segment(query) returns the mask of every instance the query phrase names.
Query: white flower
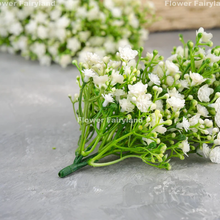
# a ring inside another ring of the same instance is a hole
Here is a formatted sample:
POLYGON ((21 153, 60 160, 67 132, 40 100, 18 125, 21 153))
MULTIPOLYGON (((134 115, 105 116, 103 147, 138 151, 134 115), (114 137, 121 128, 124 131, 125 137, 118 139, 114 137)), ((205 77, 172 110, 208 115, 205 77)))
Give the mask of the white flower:
POLYGON ((115 53, 116 51, 116 44, 113 39, 107 39, 106 41, 105 39, 104 46, 107 53, 115 53))
POLYGON ((70 55, 66 54, 65 54, 61 56, 59 61, 60 65, 64 68, 69 64, 71 63, 72 59, 70 55))
POLYGON ((211 150, 209 155, 210 159, 213 163, 220 163, 220 147, 215 147, 215 148, 211 150))
POLYGON ((143 141, 147 142, 148 145, 150 145, 150 143, 155 142, 153 140, 145 138, 142 138, 143 141))
POLYGON ((205 28, 200 27, 198 31, 196 31, 196 35, 198 35, 198 33, 202 33, 202 39, 201 37, 200 42, 205 42, 206 43, 210 41, 212 39, 213 35, 210 33, 205 32, 204 29, 205 28))
POLYGON ((113 103, 114 101, 113 97, 112 99, 112 94, 107 94, 103 95, 102 93, 102 95, 105 100, 103 103, 103 107, 106 107, 109 103, 113 103))
POLYGON ((34 34, 35 30, 36 32, 37 26, 37 22, 33 20, 28 21, 30 22, 25 26, 26 31, 31 34, 34 34))
POLYGON ((178 73, 179 71, 179 67, 172 62, 168 60, 166 60, 167 74, 166 72, 167 75, 172 74, 178 73))
POLYGON ((90 77, 93 77, 97 75, 92 69, 85 69, 81 71, 84 73, 85 76, 84 79, 85 82, 88 82, 90 77))
POLYGON ((160 110, 161 112, 164 111, 163 108, 163 101, 162 100, 158 100, 154 103, 156 104, 156 109, 160 110))
POLYGON ((187 132, 190 126, 190 124, 188 120, 184 117, 183 118, 183 122, 182 123, 183 127, 185 130, 187 132))
POLYGON ((88 11, 87 14, 87 19, 90 21, 94 20, 99 18, 99 8, 98 7, 94 7, 88 11))
POLYGON ((172 86, 174 82, 174 78, 172 76, 167 76, 166 81, 166 83, 169 85, 167 86, 172 86))
POLYGON ((12 23, 9 27, 9 31, 10 33, 16 35, 14 36, 18 36, 23 30, 23 27, 22 26, 19 22, 14 22, 16 23, 12 23))
POLYGON ((175 109, 179 109, 183 108, 185 104, 185 100, 179 99, 181 98, 172 97, 170 98, 169 98, 166 100, 169 105, 175 109))
POLYGON ((152 113, 151 115, 151 119, 150 123, 151 127, 155 127, 153 126, 157 125, 153 130, 152 132, 157 132, 161 134, 163 134, 168 130, 164 127, 162 126, 164 125, 159 125, 157 124, 162 124, 164 122, 162 118, 158 121, 158 118, 155 113, 152 113))
POLYGON ((41 25, 39 26, 38 26, 37 30, 37 34, 40 39, 46 39, 48 36, 48 30, 45 26, 41 25))
POLYGON ((176 52, 177 54, 182 56, 183 57, 187 58, 188 56, 188 48, 185 48, 185 54, 184 52, 184 48, 182 46, 178 46, 176 50, 176 52))
POLYGON ((159 84, 161 83, 159 77, 156 75, 152 73, 148 74, 150 81, 157 85, 161 85, 159 84))
POLYGON ((113 70, 111 76, 112 76, 112 80, 111 84, 114 85, 117 83, 118 83, 122 84, 124 80, 124 78, 120 73, 119 75, 119 71, 117 71, 113 70))
POLYGON ((37 43, 34 43, 31 47, 32 52, 34 53, 39 57, 43 56, 46 52, 46 48, 45 44, 40 43, 36 42, 37 43))
POLYGON ((187 152, 191 151, 190 150, 190 146, 188 142, 188 137, 186 140, 182 141, 181 146, 181 148, 184 154, 187 155, 187 152))
POLYGON ((105 84, 108 80, 108 76, 106 75, 102 76, 95 76, 94 75, 93 80, 97 87, 98 86, 100 89, 103 85, 103 87, 106 87, 106 84, 105 84))
POLYGON ((119 101, 120 97, 126 94, 124 90, 120 89, 114 89, 112 93, 113 96, 115 96, 117 101, 119 101))
POLYGON ((79 50, 81 48, 81 44, 79 40, 76 38, 74 37, 67 40, 67 48, 70 49, 75 55, 75 52, 79 50))
POLYGON ((212 103, 211 106, 209 106, 215 108, 216 112, 220 112, 220 96, 213 105, 212 103))
POLYGON ((119 103, 121 107, 121 111, 124 112, 124 111, 128 112, 132 112, 134 110, 135 106, 127 99, 123 99, 119 100, 119 103))
POLYGON ((50 12, 50 16, 52 20, 56 20, 61 16, 62 12, 62 11, 58 9, 55 9, 50 12))
POLYGON ((139 82, 133 85, 128 85, 129 93, 130 94, 134 96, 138 96, 146 93, 148 85, 149 84, 145 84, 145 86, 140 80, 139 82))
POLYGON ((97 64, 101 64, 103 63, 101 58, 96 54, 94 53, 88 52, 85 54, 84 61, 84 62, 91 66, 97 64))
POLYGON ((220 128, 220 111, 218 111, 215 116, 215 121, 219 128, 220 128))
POLYGON ((208 117, 209 112, 208 111, 205 107, 199 104, 197 104, 197 110, 199 114, 205 117, 208 117))
POLYGON ((183 100, 184 99, 184 95, 182 95, 177 91, 175 87, 171 90, 167 89, 168 91, 169 96, 172 97, 178 98, 183 100))
POLYGON ((59 28, 66 28, 70 23, 69 17, 68 19, 66 16, 63 16, 59 18, 56 22, 56 26, 59 28))
POLYGON ((119 47, 119 54, 122 59, 128 62, 128 61, 133 59, 137 56, 138 52, 136 50, 132 50, 130 46, 127 46, 123 47, 119 47))
POLYGON ((200 114, 197 113, 197 114, 190 118, 189 120, 190 126, 193 126, 197 124, 200 118, 200 114))
POLYGON ((181 89, 188 88, 189 88, 189 85, 187 80, 180 80, 176 83, 180 83, 181 85, 181 89))
POLYGON ((116 7, 115 7, 111 9, 111 14, 112 12, 113 17, 121 17, 122 13, 121 9, 116 7))
POLYGON ((83 42, 87 41, 91 34, 91 32, 89 31, 82 31, 78 33, 80 41, 83 42))
POLYGON ((209 102, 210 100, 209 96, 215 91, 211 88, 209 88, 207 84, 203 85, 198 91, 198 97, 201 102, 209 102))
POLYGON ((204 156, 207 158, 209 158, 210 150, 210 149, 206 143, 204 143, 202 148, 204 156))
POLYGON ((192 80, 192 85, 191 83, 192 86, 197 85, 198 85, 204 82, 205 80, 202 75, 201 75, 198 73, 194 73, 190 72, 190 77, 192 80))
POLYGON ((51 62, 51 57, 47 55, 45 55, 40 57, 39 56, 40 65, 50 66, 51 62))
POLYGON ((142 112, 148 112, 149 109, 152 103, 151 99, 152 95, 150 94, 143 94, 139 96, 138 96, 136 100, 136 105, 138 109, 142 112))
POLYGON ((209 53, 206 57, 206 59, 210 58, 211 60, 212 65, 214 62, 218 62, 220 60, 220 56, 217 56, 213 54, 209 53))

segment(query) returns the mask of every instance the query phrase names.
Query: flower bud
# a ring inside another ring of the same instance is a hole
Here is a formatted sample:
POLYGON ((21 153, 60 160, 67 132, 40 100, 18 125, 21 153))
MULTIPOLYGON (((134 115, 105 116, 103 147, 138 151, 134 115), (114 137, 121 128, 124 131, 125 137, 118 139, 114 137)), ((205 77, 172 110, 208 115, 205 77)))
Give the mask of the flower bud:
POLYGON ((183 155, 179 155, 180 160, 184 160, 185 158, 183 155))
POLYGON ((164 153, 166 151, 167 147, 165 144, 160 144, 159 149, 161 153, 164 153))
POLYGON ((71 100, 72 97, 71 94, 68 94, 68 96, 71 100))
POLYGON ((193 48, 194 45, 192 41, 188 41, 187 45, 189 49, 190 48, 193 48))
POLYGON ((212 132, 214 133, 214 134, 219 132, 219 129, 217 128, 213 128, 212 132))
POLYGON ((219 67, 218 63, 213 63, 213 68, 216 69, 219 67))
POLYGON ((180 75, 179 74, 175 74, 174 78, 176 79, 174 80, 178 80, 180 77, 180 75))
POLYGON ((143 126, 141 125, 139 125, 138 128, 139 130, 143 130, 143 126))
POLYGON ((207 136, 207 140, 209 140, 209 141, 213 138, 210 136, 211 135, 207 136))
POLYGON ((197 34, 199 35, 197 35, 199 39, 201 39, 203 35, 201 32, 199 33, 197 34))
POLYGON ((189 74, 185 74, 184 77, 186 79, 190 78, 189 77, 189 74))
POLYGON ((200 119, 199 118, 199 122, 201 125, 204 124, 204 120, 200 119))
POLYGON ((172 138, 175 138, 176 136, 175 132, 174 134, 173 132, 171 135, 172 138))
POLYGON ((73 60, 72 63, 73 65, 77 66, 78 63, 77 60, 73 60))
POLYGON ((78 92, 77 94, 76 92, 74 96, 75 100, 78 100, 79 96, 78 92))
POLYGON ((212 47, 213 46, 213 42, 211 41, 210 40, 207 44, 207 46, 212 47))
POLYGON ((189 100, 192 100, 193 98, 192 94, 191 96, 190 94, 188 97, 189 100))
POLYGON ((172 126, 172 119, 171 121, 170 119, 166 121, 166 125, 170 126, 171 124, 172 126))
POLYGON ((194 107, 197 106, 198 102, 196 100, 192 100, 192 104, 194 107))
POLYGON ((158 53, 158 51, 157 50, 153 50, 153 54, 155 57, 158 53))
POLYGON ((165 163, 167 164, 164 164, 165 169, 170 170, 171 170, 172 167, 171 166, 169 163, 165 163))
POLYGON ((128 114, 127 117, 130 121, 132 118, 131 114, 128 114))
POLYGON ((178 110, 175 114, 175 117, 178 118, 180 114, 180 112, 178 110))
POLYGON ((160 67, 164 66, 164 62, 162 61, 160 61, 159 64, 160 67))
POLYGON ((108 62, 109 64, 110 58, 111 57, 106 56, 103 58, 103 62, 107 64, 108 62))
POLYGON ((158 89, 158 93, 160 94, 163 90, 160 86, 158 89))
POLYGON ((153 90, 157 91, 158 90, 158 86, 153 86, 153 90))
POLYGON ((156 143, 159 144, 161 143, 159 142, 161 142, 159 138, 157 140, 156 138, 156 143))

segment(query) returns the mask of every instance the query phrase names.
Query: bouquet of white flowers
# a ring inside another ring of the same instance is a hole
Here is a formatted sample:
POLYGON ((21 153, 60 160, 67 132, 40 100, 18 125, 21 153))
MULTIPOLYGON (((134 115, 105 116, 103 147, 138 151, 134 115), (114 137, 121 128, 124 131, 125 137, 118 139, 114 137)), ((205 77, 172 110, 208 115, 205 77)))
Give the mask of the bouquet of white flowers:
POLYGON ((184 46, 174 47, 173 55, 164 62, 163 57, 158 55, 158 51, 154 50, 153 53, 147 53, 146 57, 142 57, 143 48, 132 50, 129 46, 121 47, 116 55, 118 61, 113 61, 108 57, 100 58, 97 54, 87 53, 84 64, 73 61, 81 74, 76 78, 80 88, 80 95, 75 95, 74 99, 70 96, 76 118, 80 126, 81 133, 74 163, 59 172, 59 177, 64 177, 86 165, 97 167, 108 166, 119 162, 127 158, 138 158, 150 166, 171 170, 170 159, 176 156, 182 160, 191 153, 195 153, 201 156, 203 149, 203 154, 215 163, 220 163, 220 134, 219 130, 220 122, 220 45, 206 51, 204 46, 212 47, 213 43, 211 42, 212 34, 204 32, 203 27, 196 32, 196 42, 189 41, 185 43, 182 35, 179 37, 184 46), (78 110, 74 109, 78 102, 78 110))
POLYGON ((79 61, 83 61, 85 53, 90 52, 96 53, 101 56, 108 55, 114 56, 118 47, 122 47, 129 44, 133 49, 137 49, 141 46, 148 35, 147 31, 144 27, 149 26, 155 19, 155 10, 152 2, 147 2, 144 6, 140 0, 106 0, 102 1, 96 0, 40 0, 31 1, 20 0, 15 2, 11 8, 8 2, 0 2, 0 47, 1 51, 7 51, 11 53, 20 52, 26 59, 39 60, 41 65, 50 65, 51 61, 59 63, 62 67, 66 67, 72 60, 75 56, 79 61), (36 5, 32 2, 37 2, 36 5))

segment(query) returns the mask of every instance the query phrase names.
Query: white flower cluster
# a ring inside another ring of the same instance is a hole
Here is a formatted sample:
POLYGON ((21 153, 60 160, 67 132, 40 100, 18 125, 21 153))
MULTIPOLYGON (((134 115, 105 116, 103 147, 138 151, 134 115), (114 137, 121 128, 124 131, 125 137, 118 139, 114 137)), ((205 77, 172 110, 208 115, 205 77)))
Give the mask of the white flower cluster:
MULTIPOLYGON (((82 0, 56 0, 55 6, 40 6, 36 7, 23 5, 19 7, 0 7, 0 50, 12 53, 20 52, 26 59, 39 60, 40 64, 45 65, 49 65, 53 61, 64 67, 71 63, 73 57, 78 57, 78 61, 84 61, 85 53, 90 52, 95 53, 101 56, 108 55, 115 55, 118 47, 122 47, 126 45, 130 45, 134 48, 140 47, 148 35, 148 31, 143 28, 143 24, 147 22, 149 24, 153 22, 154 13, 154 9, 151 2, 147 2, 143 8, 140 0, 103 0, 105 1, 93 0, 88 1, 82 0), (146 15, 150 16, 146 21, 146 15)), ((51 0, 46 1, 53 2, 51 0)))
MULTIPOLYGON (((102 57, 90 52, 86 55, 84 63, 79 66, 76 60, 75 63, 80 72, 81 76, 77 78, 81 95, 75 101, 80 103, 85 102, 84 114, 81 110, 81 106, 79 105, 78 117, 90 114, 92 118, 96 118, 101 117, 104 121, 106 116, 116 118, 142 119, 141 121, 120 126, 119 123, 115 128, 113 124, 102 123, 99 133, 96 128, 97 136, 101 135, 104 141, 105 134, 112 135, 110 139, 106 136, 108 140, 113 139, 112 144, 108 141, 104 152, 109 155, 112 152, 131 152, 130 157, 139 155, 142 160, 148 164, 153 164, 158 167, 170 169, 169 160, 173 157, 178 157, 182 159, 192 153, 199 153, 198 149, 203 149, 204 155, 210 158, 212 162, 220 163, 220 135, 219 131, 220 125, 220 51, 219 46, 207 51, 203 50, 203 45, 212 46, 211 40, 212 35, 207 33, 202 28, 197 32, 195 46, 192 41, 185 43, 181 34, 179 39, 184 43, 183 47, 174 48, 173 54, 164 62, 163 57, 158 55, 158 52, 154 50, 153 53, 147 53, 145 58, 141 56, 143 48, 137 51, 132 49, 130 46, 119 47, 119 51, 116 55, 117 59, 116 61, 111 60, 109 56, 102 57), (103 132, 111 128, 113 133, 103 132), (117 141, 116 137, 120 137, 117 141)), ((90 165, 95 166, 95 161, 98 160, 99 156, 95 156, 90 165)), ((100 159, 103 157, 102 148, 100 146, 100 159)), ((86 151, 90 152, 91 147, 85 151, 83 155, 88 155, 86 151)), ((104 143, 100 144, 103 148, 104 143)))

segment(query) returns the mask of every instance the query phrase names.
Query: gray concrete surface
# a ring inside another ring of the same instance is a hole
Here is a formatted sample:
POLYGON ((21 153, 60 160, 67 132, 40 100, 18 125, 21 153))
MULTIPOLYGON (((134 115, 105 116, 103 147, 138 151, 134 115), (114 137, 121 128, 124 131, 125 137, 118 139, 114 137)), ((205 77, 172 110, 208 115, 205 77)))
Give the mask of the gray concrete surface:
MULTIPOLYGON (((159 170, 149 166, 136 159, 127 160, 112 166, 100 168, 86 168, 64 179, 60 179, 57 175, 59 170, 73 161, 79 135, 78 126, 74 118, 71 105, 67 95, 77 92, 78 88, 74 81, 78 71, 73 67, 63 69, 55 64, 50 67, 40 67, 37 62, 26 61, 21 56, 0 53, 0 220, 117 220, 148 220, 163 219, 175 220, 184 219, 195 220, 199 219, 216 220, 220 219, 220 174, 220 165, 213 164, 203 158, 192 156, 183 161, 176 160, 172 162, 173 169, 169 171, 159 170)), ((168 56, 173 45, 179 45, 177 31, 168 33, 159 33, 151 34, 149 41, 145 45, 146 50, 158 49, 161 55, 168 56)), ((220 45, 220 30, 214 30, 214 43, 220 45)), ((186 39, 194 39, 195 31, 184 32, 186 39)))

